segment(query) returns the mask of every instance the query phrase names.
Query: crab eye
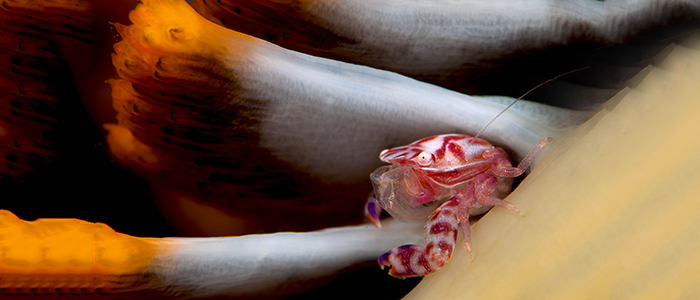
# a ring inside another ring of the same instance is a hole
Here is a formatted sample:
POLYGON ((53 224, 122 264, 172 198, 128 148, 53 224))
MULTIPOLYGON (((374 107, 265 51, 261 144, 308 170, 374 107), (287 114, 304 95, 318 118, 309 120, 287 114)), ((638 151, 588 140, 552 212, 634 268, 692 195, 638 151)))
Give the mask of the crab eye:
POLYGON ((414 159, 419 165, 424 167, 429 165, 432 164, 433 160, 433 155, 428 152, 424 151, 414 158, 414 159))

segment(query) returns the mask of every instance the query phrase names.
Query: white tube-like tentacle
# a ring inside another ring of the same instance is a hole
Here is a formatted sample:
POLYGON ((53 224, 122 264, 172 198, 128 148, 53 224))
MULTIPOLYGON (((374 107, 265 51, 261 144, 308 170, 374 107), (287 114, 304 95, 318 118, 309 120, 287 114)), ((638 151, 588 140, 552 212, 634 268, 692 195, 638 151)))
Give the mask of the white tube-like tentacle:
MULTIPOLYGON (((269 231, 310 229, 293 225, 290 219, 312 220, 319 225, 324 217, 336 227, 355 212, 361 212, 364 201, 370 191, 368 175, 381 164, 377 155, 384 149, 408 143, 427 136, 448 133, 476 134, 515 99, 499 97, 472 97, 416 80, 396 73, 295 52, 243 34, 216 26, 199 15, 183 0, 145 0, 130 15, 133 25, 116 27, 124 39, 115 45, 114 65, 122 79, 111 81, 119 125, 126 138, 116 138, 117 126, 107 127, 112 133, 108 139, 113 154, 150 182, 152 187, 159 185, 180 189, 174 199, 188 193, 193 198, 223 206, 231 212, 256 220, 247 223, 269 231), (273 222, 285 222, 286 229, 272 226, 273 222)), ((591 113, 548 107, 541 104, 523 101, 501 116, 482 136, 493 144, 513 150, 517 161, 544 137, 557 137, 581 123, 591 113)))
POLYGON ((104 224, 72 219, 39 219, 35 221, 23 221, 9 211, 0 210, 0 283, 4 296, 32 296, 87 298, 106 295, 121 298, 199 298, 215 296, 240 296, 262 298, 280 298, 286 295, 300 294, 324 283, 323 279, 366 262, 373 261, 389 248, 408 243, 420 243, 423 239, 422 224, 410 224, 388 219, 380 229, 370 224, 327 229, 313 232, 299 233, 288 232, 231 237, 193 238, 138 238, 116 232, 104 224))
MULTIPOLYGON (((441 133, 477 133, 514 99, 506 97, 474 97, 458 93, 385 71, 323 59, 280 49, 271 45, 257 49, 251 64, 265 67, 252 68, 254 72, 245 76, 260 79, 241 82, 249 97, 256 99, 269 99, 260 130, 261 146, 268 149, 280 159, 327 180, 340 182, 366 178, 366 173, 377 166, 376 156, 382 149, 423 137, 441 133)), ((521 158, 543 137, 557 137, 581 122, 590 114, 551 107, 532 102, 524 101, 517 104, 490 126, 483 136, 493 143, 510 147, 521 158)))
MULTIPOLYGON (((329 229, 305 233, 293 233, 289 232, 261 235, 251 235, 239 237, 205 238, 175 238, 159 239, 158 244, 166 255, 156 256, 150 267, 164 285, 160 288, 166 287, 172 292, 192 297, 260 295, 299 293, 306 289, 304 282, 335 274, 339 271, 363 262, 373 261, 387 249, 406 243, 423 243, 423 225, 402 223, 395 220, 386 220, 379 229, 370 224, 329 229)), ((314 283, 306 283, 306 287, 314 287, 314 283)))
POLYGON ((692 0, 612 0, 604 1, 582 0, 505 0, 483 1, 478 0, 414 1, 395 0, 381 1, 350 0, 346 1, 292 0, 263 1, 213 0, 197 0, 193 5, 213 22, 272 42, 287 48, 311 54, 393 71, 425 81, 461 91, 473 89, 473 79, 500 67, 504 61, 544 49, 575 43, 618 44, 639 33, 663 24, 684 19, 697 22, 700 14, 700 3, 692 0))

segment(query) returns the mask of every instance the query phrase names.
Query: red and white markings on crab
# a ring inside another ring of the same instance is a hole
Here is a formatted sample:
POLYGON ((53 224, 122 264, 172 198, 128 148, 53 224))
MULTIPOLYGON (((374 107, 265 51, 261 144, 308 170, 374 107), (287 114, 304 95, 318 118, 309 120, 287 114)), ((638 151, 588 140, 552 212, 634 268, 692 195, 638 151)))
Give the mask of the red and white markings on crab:
POLYGON ((510 192, 512 179, 523 174, 533 160, 552 138, 544 138, 520 163, 517 167, 513 167, 511 161, 504 150, 476 137, 458 134, 448 134, 425 138, 405 146, 385 150, 380 153, 380 160, 392 165, 381 167, 370 175, 374 186, 374 193, 368 200, 365 210, 365 216, 379 227, 379 216, 382 207, 397 219, 414 220, 429 217, 426 226, 426 246, 406 245, 398 247, 382 255, 378 260, 381 267, 391 266, 389 273, 396 277, 420 276, 434 272, 448 262, 454 250, 459 226, 462 230, 465 248, 471 260, 471 247, 469 218, 470 212, 492 206, 498 206, 520 213, 514 205, 499 198, 510 192), (440 206, 435 209, 428 204, 432 204, 440 206), (444 199, 448 200, 440 205, 439 201, 444 199))

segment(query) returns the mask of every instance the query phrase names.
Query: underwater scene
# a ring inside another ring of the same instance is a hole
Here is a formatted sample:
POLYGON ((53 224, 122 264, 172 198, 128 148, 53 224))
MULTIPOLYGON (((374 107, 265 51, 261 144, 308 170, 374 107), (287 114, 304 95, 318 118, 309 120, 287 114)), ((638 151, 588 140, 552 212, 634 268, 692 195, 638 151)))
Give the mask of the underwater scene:
POLYGON ((700 299, 700 107, 700 0, 442 0, 2 0, 0 30, 0 299, 664 299, 700 299))

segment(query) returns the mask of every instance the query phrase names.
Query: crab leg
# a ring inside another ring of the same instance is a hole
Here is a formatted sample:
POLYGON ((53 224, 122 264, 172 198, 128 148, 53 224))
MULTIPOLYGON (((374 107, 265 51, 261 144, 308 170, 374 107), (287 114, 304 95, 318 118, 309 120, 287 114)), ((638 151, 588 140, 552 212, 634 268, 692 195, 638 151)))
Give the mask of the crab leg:
POLYGON ((498 187, 498 179, 495 175, 488 173, 482 173, 476 177, 464 193, 455 195, 459 202, 459 219, 463 237, 464 247, 470 260, 472 259, 471 235, 469 219, 469 215, 470 209, 479 205, 479 203, 490 206, 498 206, 518 213, 522 215, 522 212, 516 208, 513 204, 496 197, 490 196, 498 187))
POLYGON ((532 162, 548 143, 554 140, 550 137, 546 137, 541 140, 521 161, 517 167, 513 167, 511 162, 508 158, 507 154, 501 149, 495 148, 484 153, 484 158, 496 157, 500 158, 495 159, 493 164, 491 170, 496 176, 512 178, 517 177, 524 173, 532 162))
POLYGON ((500 199, 496 197, 490 196, 498 187, 498 179, 495 175, 488 173, 482 173, 475 178, 474 181, 470 187, 470 191, 473 188, 474 199, 480 203, 487 205, 494 206, 498 206, 518 213, 522 215, 522 212, 519 210, 512 204, 504 200, 500 199))
POLYGON ((458 230, 457 225, 465 218, 468 225, 468 214, 460 214, 460 199, 462 196, 458 194, 452 197, 444 203, 431 215, 429 220, 426 224, 426 246, 412 245, 405 245, 395 248, 381 256, 378 260, 381 267, 390 266, 389 274, 396 277, 407 277, 427 275, 442 267, 450 259, 456 244, 458 230))

